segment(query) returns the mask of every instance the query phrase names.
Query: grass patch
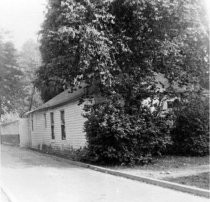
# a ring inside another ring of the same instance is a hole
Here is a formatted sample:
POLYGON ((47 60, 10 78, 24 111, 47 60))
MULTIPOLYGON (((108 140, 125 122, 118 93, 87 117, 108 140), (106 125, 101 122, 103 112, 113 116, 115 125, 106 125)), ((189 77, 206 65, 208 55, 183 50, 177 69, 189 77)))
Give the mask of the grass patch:
MULTIPOLYGON (((158 171, 180 169, 190 168, 195 166, 208 165, 210 164, 210 160, 209 156, 199 157, 191 157, 173 156, 164 156, 160 157, 157 157, 152 159, 152 163, 143 165, 144 166, 134 166, 133 169, 148 170, 158 171)), ((130 168, 127 166, 103 166, 106 167, 114 169, 123 169, 130 168)))
POLYGON ((209 191, 210 185, 209 187, 210 179, 210 172, 204 172, 206 173, 202 173, 195 175, 188 176, 184 177, 172 178, 165 178, 164 180, 170 181, 171 182, 175 182, 181 184, 192 186, 194 186, 199 188, 208 189, 209 191))
MULTIPOLYGON (((146 164, 148 165, 130 167, 124 166, 112 166, 107 167, 121 172, 122 172, 135 175, 135 176, 146 177, 165 180, 166 179, 172 180, 180 178, 187 178, 190 176, 198 176, 202 173, 205 173, 210 171, 209 159, 209 156, 199 157, 191 157, 171 156, 164 156, 160 157, 154 158, 151 164, 146 164)), ((199 184, 199 180, 201 180, 199 187, 200 186, 201 187, 203 183, 209 185, 208 184, 209 182, 209 178, 207 178, 208 182, 204 183, 206 179, 201 176, 202 177, 195 179, 197 180, 197 184, 199 184)), ((186 180, 182 182, 184 183, 188 180, 186 180)))
POLYGON ((152 164, 149 164, 141 167, 151 170, 168 170, 173 169, 186 168, 194 166, 207 165, 209 165, 210 161, 209 156, 199 157, 191 157, 173 156, 164 156, 162 157, 154 158, 152 162, 152 164))

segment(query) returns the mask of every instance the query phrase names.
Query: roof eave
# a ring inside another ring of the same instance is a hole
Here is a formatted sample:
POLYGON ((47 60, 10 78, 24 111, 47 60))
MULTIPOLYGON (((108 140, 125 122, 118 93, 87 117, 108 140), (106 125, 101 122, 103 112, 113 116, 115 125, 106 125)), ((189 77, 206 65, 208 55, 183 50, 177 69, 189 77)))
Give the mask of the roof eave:
POLYGON ((47 110, 56 108, 70 103, 75 101, 79 99, 80 97, 81 99, 81 95, 77 97, 76 97, 73 99, 68 100, 61 103, 56 104, 51 106, 47 106, 43 108, 38 108, 36 109, 25 113, 26 116, 30 115, 30 114, 35 112, 46 111, 47 110))

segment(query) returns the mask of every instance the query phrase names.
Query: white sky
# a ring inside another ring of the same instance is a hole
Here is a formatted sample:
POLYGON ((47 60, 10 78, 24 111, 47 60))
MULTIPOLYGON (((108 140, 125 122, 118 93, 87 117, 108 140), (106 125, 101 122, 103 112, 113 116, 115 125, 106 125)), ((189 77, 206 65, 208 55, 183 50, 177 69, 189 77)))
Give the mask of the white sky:
MULTIPOLYGON (((23 43, 29 39, 33 39, 36 41, 38 37, 38 35, 37 34, 44 19, 44 13, 47 2, 47 0, 0 0, 0 29, 2 28, 7 31, 10 31, 10 34, 11 38, 15 45, 17 49, 20 49, 23 43)), ((209 17, 210 19, 210 0, 204 0, 206 4, 206 7, 208 11, 209 17)))
POLYGON ((47 0, 0 0, 0 29, 11 32, 10 33, 10 39, 14 42, 16 49, 20 49, 23 43, 29 39, 34 39, 36 42, 38 37, 37 33, 40 29, 40 27, 44 19, 44 13, 46 5, 47 0))

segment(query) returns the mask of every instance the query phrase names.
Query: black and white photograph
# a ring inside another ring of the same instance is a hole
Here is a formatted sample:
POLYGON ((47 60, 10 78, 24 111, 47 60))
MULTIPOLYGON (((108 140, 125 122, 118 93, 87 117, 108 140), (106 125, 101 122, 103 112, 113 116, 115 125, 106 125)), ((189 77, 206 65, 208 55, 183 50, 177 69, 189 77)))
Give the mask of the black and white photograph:
POLYGON ((209 109, 210 88, 209 84, 210 52, 210 0, 0 0, 0 173, 0 202, 207 202, 210 198, 210 141, 209 126, 210 122, 209 109))

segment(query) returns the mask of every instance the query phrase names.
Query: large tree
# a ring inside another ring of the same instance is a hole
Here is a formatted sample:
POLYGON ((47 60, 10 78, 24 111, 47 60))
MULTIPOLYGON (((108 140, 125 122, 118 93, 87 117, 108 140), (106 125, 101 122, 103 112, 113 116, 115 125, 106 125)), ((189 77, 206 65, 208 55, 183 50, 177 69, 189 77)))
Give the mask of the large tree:
POLYGON ((24 85, 21 79, 23 75, 17 64, 17 53, 12 42, 4 42, 1 38, 0 41, 0 117, 4 114, 10 112, 20 112, 20 114, 23 110, 23 100, 24 96, 23 85, 24 85))
POLYGON ((31 39, 24 43, 19 54, 18 60, 18 64, 22 71, 24 75, 23 81, 24 83, 24 89, 26 93, 26 97, 24 98, 25 104, 25 111, 29 111, 34 108, 41 104, 41 99, 39 94, 33 83, 35 79, 35 72, 41 64, 41 57, 39 49, 39 44, 36 43, 31 39))
POLYGON ((157 1, 153 0, 145 1, 138 0, 130 1, 125 0, 103 1, 98 1, 54 0, 49 2, 48 10, 41 34, 41 51, 43 60, 43 64, 38 72, 37 87, 41 90, 42 98, 46 101, 64 89, 75 84, 75 79, 84 80, 88 83, 95 83, 102 93, 111 94, 118 93, 127 100, 139 100, 138 96, 144 98, 149 96, 150 92, 154 95, 154 79, 151 79, 155 72, 163 73, 172 85, 175 81, 180 85, 192 84, 194 85, 200 82, 208 70, 208 33, 207 24, 205 21, 205 12, 199 1, 195 0, 180 1, 176 0, 172 1, 164 0, 157 1))
POLYGON ((207 20, 204 8, 199 0, 114 0, 110 1, 96 0, 50 0, 48 9, 41 33, 41 51, 43 63, 37 73, 36 85, 40 89, 42 97, 45 101, 49 99, 66 88, 73 87, 82 81, 94 87, 94 92, 107 97, 108 103, 92 107, 91 112, 87 117, 86 129, 89 143, 93 158, 97 159, 104 155, 102 159, 112 159, 113 161, 126 158, 131 161, 134 156, 141 159, 146 155, 160 152, 167 141, 167 132, 159 113, 160 106, 151 101, 156 109, 152 112, 141 103, 148 98, 152 100, 180 96, 184 94, 177 94, 177 86, 180 88, 184 87, 187 94, 201 89, 209 81, 202 76, 208 75, 209 58, 208 57, 209 33, 207 20), (161 90, 157 80, 155 75, 160 73, 167 79, 167 88, 161 90))

